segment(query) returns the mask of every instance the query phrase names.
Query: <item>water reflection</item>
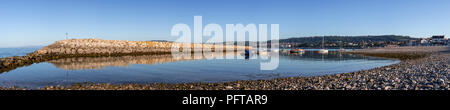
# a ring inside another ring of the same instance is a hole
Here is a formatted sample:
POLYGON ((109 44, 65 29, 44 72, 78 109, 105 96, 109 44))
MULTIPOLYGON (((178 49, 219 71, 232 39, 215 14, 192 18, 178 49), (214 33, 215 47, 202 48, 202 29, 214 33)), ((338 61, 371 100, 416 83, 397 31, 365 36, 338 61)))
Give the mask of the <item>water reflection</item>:
MULTIPOLYGON (((353 54, 347 54, 340 52, 334 51, 330 51, 330 52, 326 54, 322 54, 314 51, 306 51, 308 52, 298 53, 281 53, 281 56, 285 56, 283 57, 286 58, 293 60, 310 60, 315 61, 319 60, 330 61, 351 60, 365 59, 369 58, 369 57, 353 54)), ((370 57, 372 59, 380 59, 382 58, 378 58, 370 57)))
MULTIPOLYGON (((47 62, 54 65, 55 67, 66 70, 81 70, 96 69, 100 69, 111 66, 118 67, 127 67, 131 64, 145 64, 154 65, 175 62, 192 60, 211 59, 222 59, 227 56, 236 56, 238 52, 225 52, 221 54, 219 53, 205 53, 198 57, 193 54, 186 54, 174 56, 170 54, 152 55, 130 56, 126 56, 104 57, 82 57, 68 58, 53 60, 47 62)), ((239 57, 244 57, 243 55, 239 57)))
MULTIPOLYGON (((276 53, 267 54, 265 55, 249 54, 245 54, 241 52, 226 52, 221 54, 215 53, 205 53, 199 57, 195 57, 194 54, 188 55, 182 55, 174 56, 170 54, 156 55, 129 56, 105 57, 85 57, 67 58, 49 61, 47 61, 55 66, 55 67, 66 70, 79 70, 98 69, 102 69, 106 67, 127 67, 132 64, 142 64, 155 65, 174 62, 194 60, 211 59, 225 59, 223 58, 232 59, 244 59, 247 61, 260 58, 264 59, 268 59, 272 55, 276 53)), ((316 52, 310 52, 296 53, 280 53, 280 59, 285 60, 291 60, 314 61, 333 61, 352 60, 365 59, 367 58, 359 55, 345 54, 338 52, 331 52, 327 54, 320 54, 316 52)))
POLYGON ((97 69, 101 69, 108 66, 124 67, 128 67, 128 65, 133 64, 159 64, 163 63, 179 61, 183 60, 185 59, 175 59, 170 55, 146 55, 142 56, 131 56, 109 57, 86 57, 68 58, 49 61, 48 62, 59 68, 67 70, 76 70, 97 69))

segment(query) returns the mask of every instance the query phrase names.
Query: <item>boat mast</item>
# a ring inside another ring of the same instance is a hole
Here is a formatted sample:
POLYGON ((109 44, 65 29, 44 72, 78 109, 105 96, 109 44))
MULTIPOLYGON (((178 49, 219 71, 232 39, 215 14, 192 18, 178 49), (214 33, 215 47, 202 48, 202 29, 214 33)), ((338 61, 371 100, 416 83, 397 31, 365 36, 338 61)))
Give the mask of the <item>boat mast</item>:
POLYGON ((323 35, 322 45, 322 49, 324 49, 324 37, 323 35))

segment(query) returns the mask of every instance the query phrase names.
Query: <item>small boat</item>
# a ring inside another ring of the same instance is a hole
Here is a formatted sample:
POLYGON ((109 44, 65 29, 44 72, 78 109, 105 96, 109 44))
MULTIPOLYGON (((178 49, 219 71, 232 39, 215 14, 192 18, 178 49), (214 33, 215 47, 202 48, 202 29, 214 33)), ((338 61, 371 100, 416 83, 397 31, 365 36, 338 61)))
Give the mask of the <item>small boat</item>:
POLYGON ((250 50, 246 49, 245 51, 245 55, 250 55, 250 50))
POLYGON ((281 50, 277 49, 271 49, 271 52, 279 52, 281 50))
POLYGON ((245 51, 241 53, 240 54, 240 55, 245 57, 246 59, 249 58, 251 51, 247 49, 245 49, 245 51))
POLYGON ((268 54, 268 50, 266 49, 259 49, 257 52, 258 55, 267 55, 268 54))
POLYGON ((291 50, 286 49, 282 49, 281 52, 283 53, 287 53, 291 50))
POLYGON ((303 49, 293 49, 289 52, 294 53, 304 53, 306 51, 303 49))
POLYGON ((327 49, 321 49, 317 52, 324 54, 325 54, 329 52, 327 49))
POLYGON ((268 52, 258 52, 258 55, 268 55, 268 52))
POLYGON ((321 48, 318 52, 323 54, 327 54, 328 52, 328 50, 326 49, 324 49, 324 38, 323 36, 322 46, 322 50, 321 48))
POLYGON ((339 52, 345 52, 345 49, 343 47, 342 41, 339 41, 339 48, 340 46, 339 52))

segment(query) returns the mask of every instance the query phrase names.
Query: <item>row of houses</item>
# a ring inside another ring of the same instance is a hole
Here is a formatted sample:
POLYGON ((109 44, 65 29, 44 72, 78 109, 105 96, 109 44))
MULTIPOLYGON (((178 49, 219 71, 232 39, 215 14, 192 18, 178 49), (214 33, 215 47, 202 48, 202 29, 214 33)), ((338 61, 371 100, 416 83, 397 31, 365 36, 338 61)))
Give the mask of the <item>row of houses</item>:
POLYGON ((441 46, 450 45, 450 40, 446 38, 445 39, 445 35, 437 35, 433 36, 429 38, 421 38, 417 40, 411 40, 409 44, 411 46, 441 46))

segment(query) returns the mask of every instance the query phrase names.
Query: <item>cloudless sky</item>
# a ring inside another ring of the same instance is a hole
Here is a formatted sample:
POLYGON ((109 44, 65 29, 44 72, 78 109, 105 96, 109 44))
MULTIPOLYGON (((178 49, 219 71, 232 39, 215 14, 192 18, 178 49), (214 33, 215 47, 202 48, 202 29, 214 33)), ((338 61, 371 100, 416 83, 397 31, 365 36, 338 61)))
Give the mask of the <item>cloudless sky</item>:
POLYGON ((203 24, 216 23, 221 25, 224 30, 226 24, 234 24, 241 23, 245 25, 250 23, 259 24, 280 24, 280 38, 312 36, 335 35, 349 36, 358 35, 407 35, 413 37, 429 37, 433 35, 445 35, 450 33, 450 0, 0 0, 0 47, 9 47, 47 45, 59 40, 65 39, 65 34, 69 32, 69 38, 97 38, 111 40, 174 40, 178 38, 170 36, 171 27, 178 23, 184 23, 190 25, 193 31, 193 16, 203 16, 203 24))

